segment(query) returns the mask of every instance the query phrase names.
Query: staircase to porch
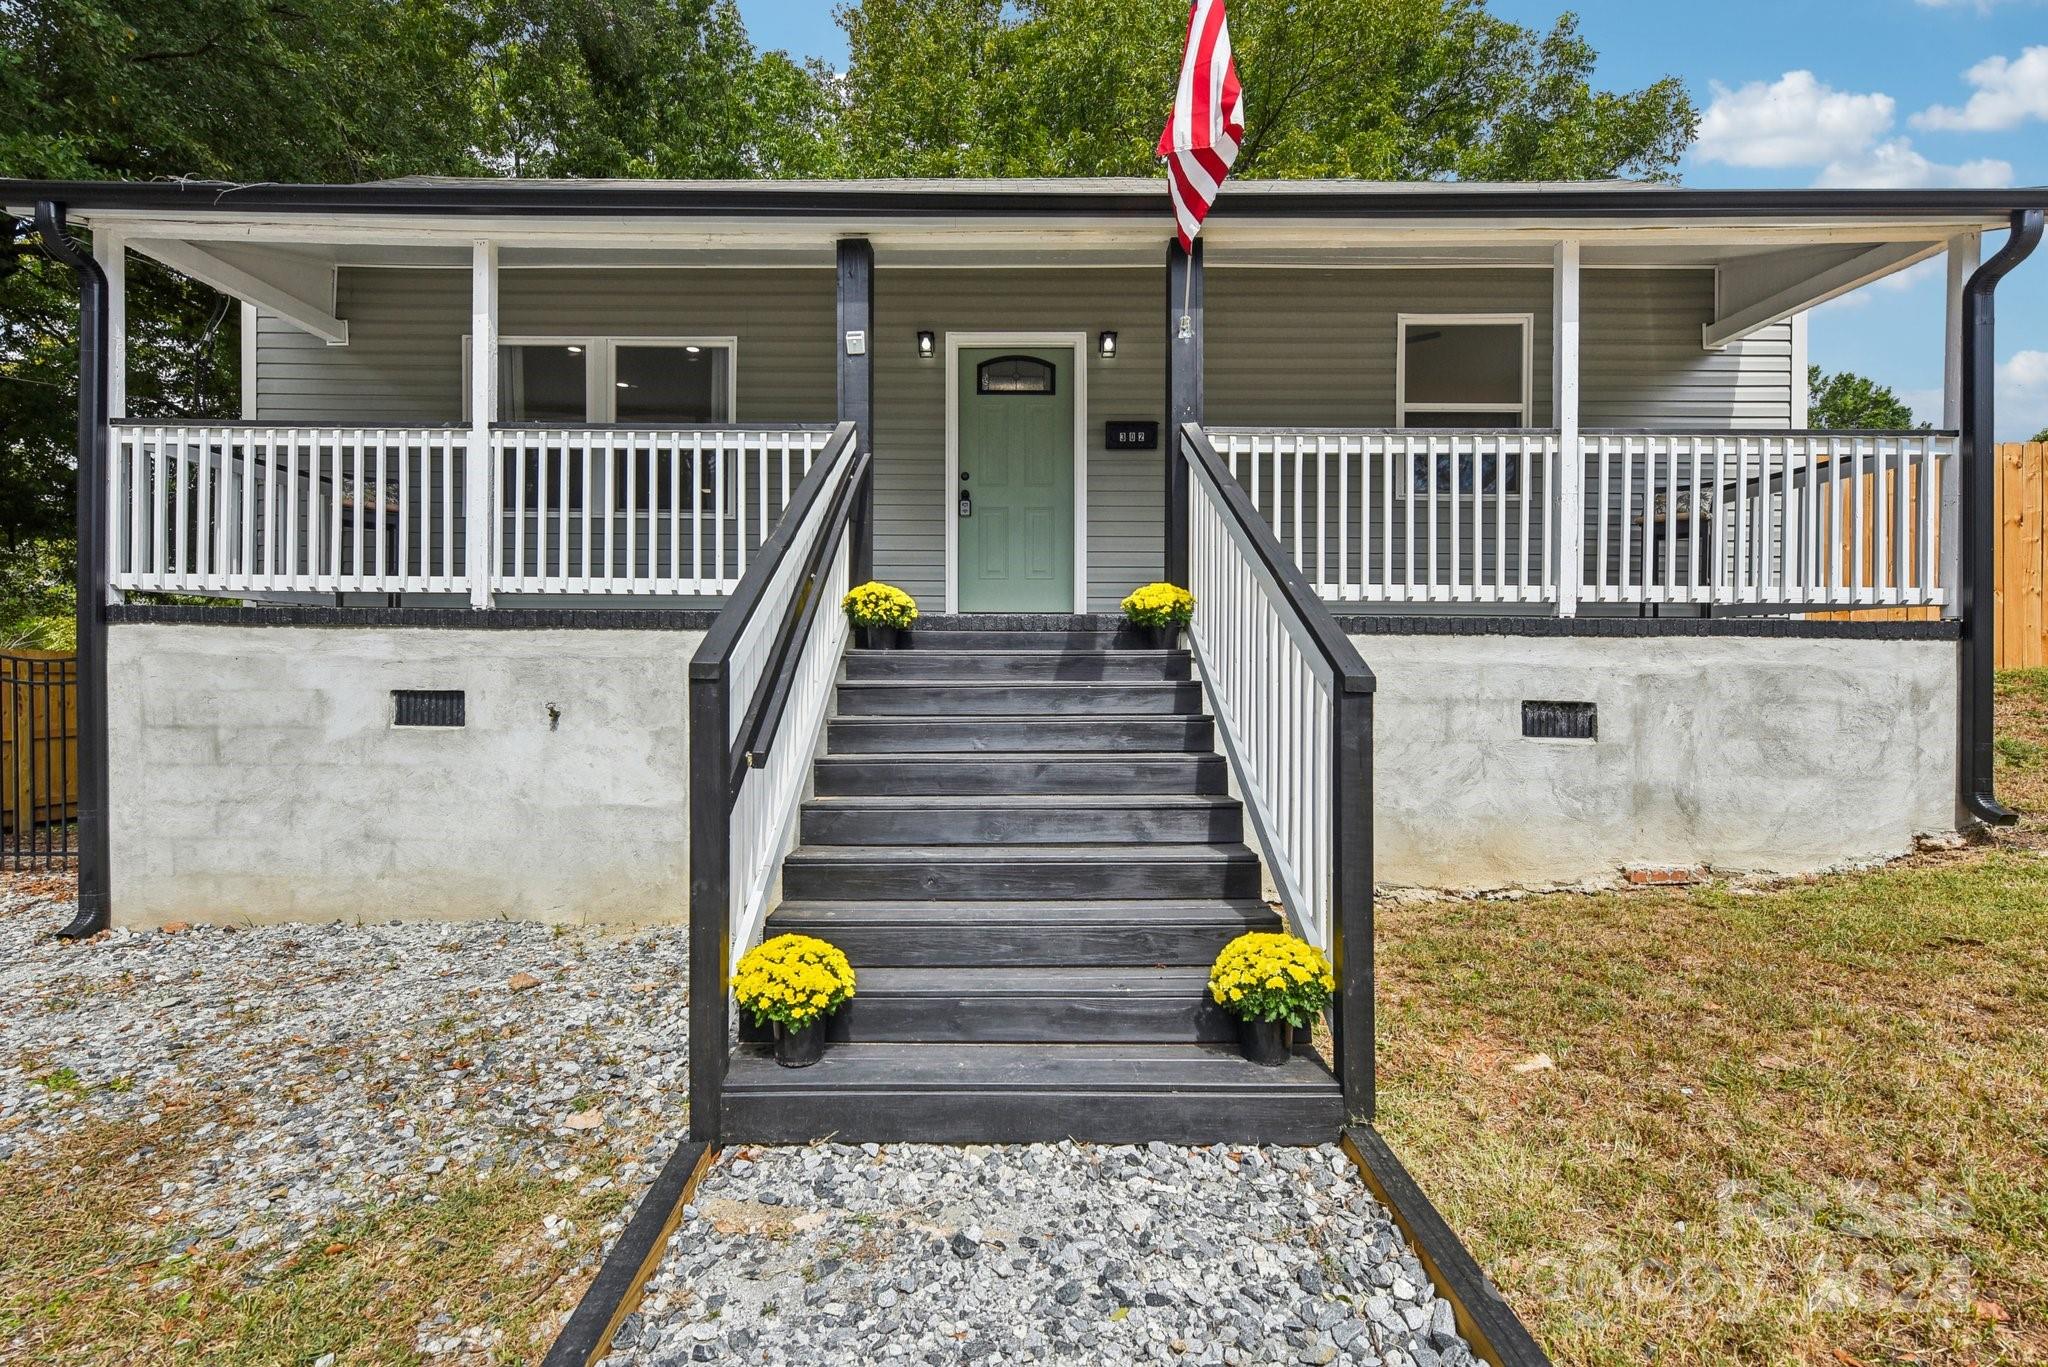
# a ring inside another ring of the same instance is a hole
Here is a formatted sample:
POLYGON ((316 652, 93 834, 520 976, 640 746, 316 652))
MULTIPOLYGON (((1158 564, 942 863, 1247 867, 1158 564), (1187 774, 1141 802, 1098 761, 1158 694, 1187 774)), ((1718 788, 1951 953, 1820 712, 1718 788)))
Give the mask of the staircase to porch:
POLYGON ((744 1030, 724 1081, 723 1130, 731 1141, 1034 1141, 1323 1142, 1343 1123, 1342 1089, 1318 1056, 1304 1047, 1280 1069, 1257 1068, 1238 1055, 1233 1023, 1206 997, 1207 966, 1226 941, 1248 930, 1280 930, 1281 917, 1260 898, 1261 876, 1188 652, 1136 649, 1099 619, 1033 619, 1032 629, 988 629, 979 618, 921 625, 914 650, 849 652, 794 848, 782 863, 783 898, 762 932, 815 934, 840 946, 857 969, 858 996, 837 1014, 824 1062, 805 1070, 780 1069, 754 1031, 744 1030))

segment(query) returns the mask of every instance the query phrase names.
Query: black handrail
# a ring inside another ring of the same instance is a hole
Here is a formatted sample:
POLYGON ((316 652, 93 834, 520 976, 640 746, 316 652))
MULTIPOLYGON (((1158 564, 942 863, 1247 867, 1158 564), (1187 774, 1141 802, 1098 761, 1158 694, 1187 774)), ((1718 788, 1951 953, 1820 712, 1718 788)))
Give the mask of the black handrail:
POLYGON ((840 483, 819 534, 814 538, 800 577, 801 583, 778 634, 770 665, 743 720, 734 758, 734 789, 738 788, 750 768, 761 768, 770 754, 782 724, 804 646, 826 597, 820 590, 829 572, 830 559, 837 551, 870 468, 872 456, 859 451, 846 478, 840 483))
POLYGON ((690 679, 724 679, 740 635, 758 610, 794 538, 830 480, 835 466, 846 456, 855 434, 851 423, 840 423, 833 431, 832 438, 790 498, 777 525, 757 550, 756 557, 690 662, 690 679))
MULTIPOLYGON (((1342 1089, 1347 1123, 1369 1123, 1376 1109, 1373 939, 1372 707, 1375 678, 1356 649, 1237 481, 1231 477, 1200 426, 1192 422, 1182 427, 1179 454, 1256 556, 1283 608, 1297 622, 1332 671, 1330 781, 1332 786, 1330 886, 1332 967, 1338 982, 1331 1022, 1336 1076, 1342 1089)), ((1191 538, 1187 524, 1168 529, 1185 552, 1191 538)))
POLYGON ((846 534, 857 490, 868 478, 870 462, 858 449, 855 425, 842 422, 790 499, 782 515, 691 660, 688 671, 690 895, 690 1134, 694 1140, 715 1141, 719 1132, 730 1035, 730 826, 734 802, 747 777, 746 756, 772 746, 804 638, 822 605, 818 587, 826 560, 846 534), (738 743, 732 741, 731 661, 744 632, 761 611, 807 520, 843 468, 822 526, 805 551, 805 582, 780 625, 768 668, 744 704, 738 743))

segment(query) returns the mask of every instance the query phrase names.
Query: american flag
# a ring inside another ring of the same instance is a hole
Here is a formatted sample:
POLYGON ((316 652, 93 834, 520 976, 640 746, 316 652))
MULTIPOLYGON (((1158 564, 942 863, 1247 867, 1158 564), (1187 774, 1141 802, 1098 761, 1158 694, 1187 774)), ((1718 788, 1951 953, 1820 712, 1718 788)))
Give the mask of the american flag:
POLYGON ((1168 162, 1170 190, 1181 244, 1188 252, 1237 156, 1245 127, 1243 92, 1234 63, 1224 0, 1193 0, 1186 49, 1173 111, 1158 143, 1157 154, 1168 162))

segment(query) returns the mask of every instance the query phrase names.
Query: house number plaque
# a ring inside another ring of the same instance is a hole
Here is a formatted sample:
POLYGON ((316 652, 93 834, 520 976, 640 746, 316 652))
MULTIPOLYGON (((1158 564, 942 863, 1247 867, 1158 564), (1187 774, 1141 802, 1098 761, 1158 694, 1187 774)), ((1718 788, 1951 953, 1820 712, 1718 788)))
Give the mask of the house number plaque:
POLYGON ((1113 421, 1106 422, 1105 435, 1105 445, 1108 450, 1156 450, 1159 446, 1160 423, 1152 421, 1113 421))

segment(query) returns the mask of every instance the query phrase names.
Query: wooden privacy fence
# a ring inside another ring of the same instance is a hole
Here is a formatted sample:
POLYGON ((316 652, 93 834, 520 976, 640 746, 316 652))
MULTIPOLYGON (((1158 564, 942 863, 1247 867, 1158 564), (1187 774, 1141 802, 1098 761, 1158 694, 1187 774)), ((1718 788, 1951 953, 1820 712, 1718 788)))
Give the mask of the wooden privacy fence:
POLYGON ((1995 595, 1997 668, 2048 667, 2048 560, 2048 478, 2048 443, 2007 444, 1999 448, 1997 492, 1997 571, 1995 595))
POLYGON ((0 654, 0 867, 43 867, 68 861, 74 856, 77 807, 77 675, 75 655, 30 651, 0 654))

